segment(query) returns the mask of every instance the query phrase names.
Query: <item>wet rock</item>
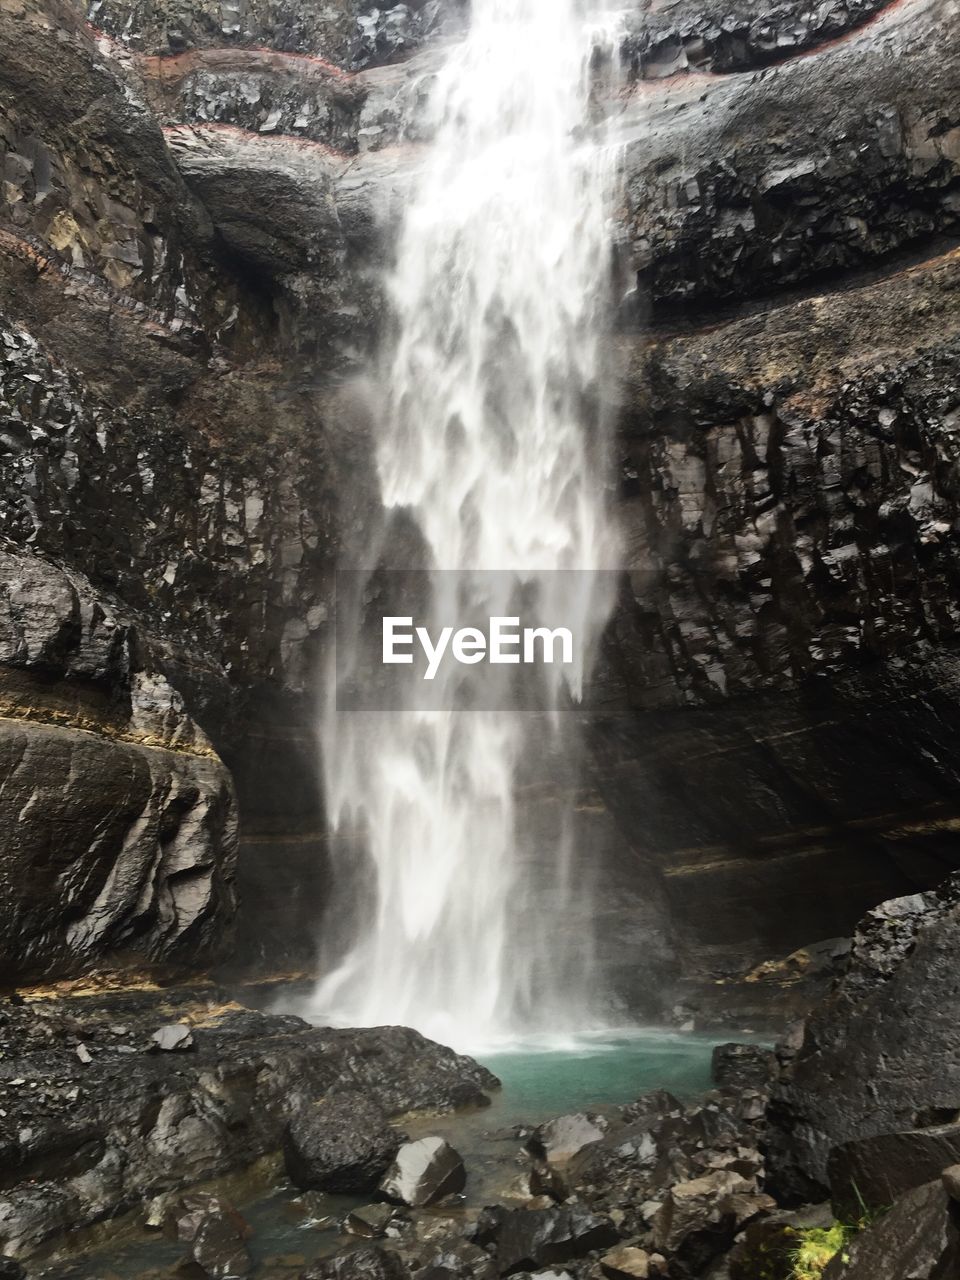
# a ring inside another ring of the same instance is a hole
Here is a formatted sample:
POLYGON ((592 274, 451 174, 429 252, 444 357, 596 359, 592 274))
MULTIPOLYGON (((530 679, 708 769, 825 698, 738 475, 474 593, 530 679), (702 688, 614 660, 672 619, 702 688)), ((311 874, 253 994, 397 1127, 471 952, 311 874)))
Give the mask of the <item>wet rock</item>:
POLYGON ((284 1161, 288 1174, 296 1185, 304 1189, 315 1188, 338 1194, 360 1193, 373 1190, 396 1155, 400 1142, 397 1132, 389 1125, 385 1114, 371 1099, 358 1092, 342 1092, 332 1096, 296 1115, 289 1124, 284 1136, 284 1161))
POLYGON ((244 1277, 253 1271, 253 1262, 246 1244, 251 1230, 242 1217, 229 1205, 217 1197, 193 1195, 183 1198, 184 1213, 176 1219, 177 1238, 190 1243, 188 1258, 209 1280, 231 1280, 235 1277, 244 1277))
POLYGON ((402 1260, 395 1252, 379 1247, 371 1247, 338 1254, 314 1264, 302 1274, 301 1280, 406 1280, 407 1272, 402 1260))
POLYGON ((940 1181, 913 1190, 900 1198, 886 1214, 853 1241, 847 1249, 848 1264, 832 1263, 825 1274, 828 1280, 920 1280, 943 1280, 960 1273, 960 1227, 955 1209, 940 1181))
POLYGON ((539 1126, 527 1141, 527 1149, 550 1164, 563 1164, 585 1147, 603 1138, 610 1126, 606 1118, 599 1114, 577 1113, 559 1117, 539 1126))
POLYGON ((346 1215, 343 1225, 345 1230, 350 1234, 367 1238, 375 1238, 383 1235, 397 1212, 392 1206, 383 1204, 372 1204, 355 1209, 346 1215))
POLYGON ((890 1205, 905 1192, 932 1182, 948 1167, 960 1161, 960 1123, 852 1140, 832 1149, 827 1162, 831 1195, 838 1217, 845 1219, 855 1218, 864 1204, 873 1209, 881 1209, 890 1205))
POLYGON ((388 1198, 413 1207, 420 1207, 435 1203, 450 1195, 458 1194, 466 1186, 466 1172, 461 1156, 440 1137, 426 1137, 417 1141, 403 1144, 397 1152, 395 1160, 380 1184, 380 1189, 388 1198))
POLYGON ((0 1280, 26 1280, 27 1274, 21 1265, 13 1258, 4 1256, 0 1256, 0 1280))
POLYGON ((23 1076, 0 1078, 0 1109, 6 1113, 0 1147, 8 1185, 0 1196, 0 1248, 23 1254, 50 1237, 97 1221, 153 1194, 158 1186, 179 1189, 245 1167, 279 1149, 287 1123, 322 1099, 345 1089, 363 1093, 386 1114, 427 1107, 448 1108, 465 1096, 483 1097, 480 1086, 492 1079, 484 1069, 404 1028, 381 1028, 352 1032, 315 1028, 289 1015, 267 1015, 238 1007, 224 991, 206 984, 197 987, 126 991, 74 1000, 53 999, 6 1007, 0 1025, 0 1055, 15 1058, 23 1076), (192 1053, 126 1053, 128 1039, 143 1044, 158 1024, 170 1020, 200 1028, 192 1053), (80 1031, 98 1046, 89 1066, 78 1063, 70 1041, 80 1031), (125 1026, 126 1037, 112 1036, 110 1026, 125 1026))
POLYGON ((583 1257, 596 1250, 610 1247, 618 1241, 620 1234, 608 1218, 574 1207, 508 1210, 496 1206, 483 1209, 474 1230, 474 1240, 481 1246, 494 1248, 498 1273, 506 1275, 583 1257))
POLYGON ((158 1029, 151 1037, 150 1046, 153 1051, 172 1052, 179 1052, 188 1051, 195 1048, 195 1041, 190 1027, 184 1024, 169 1024, 158 1029))
POLYGON ((737 1088, 766 1088, 772 1084, 778 1069, 778 1061, 773 1051, 758 1045, 731 1043, 717 1046, 712 1052, 711 1069, 714 1082, 719 1086, 737 1088))

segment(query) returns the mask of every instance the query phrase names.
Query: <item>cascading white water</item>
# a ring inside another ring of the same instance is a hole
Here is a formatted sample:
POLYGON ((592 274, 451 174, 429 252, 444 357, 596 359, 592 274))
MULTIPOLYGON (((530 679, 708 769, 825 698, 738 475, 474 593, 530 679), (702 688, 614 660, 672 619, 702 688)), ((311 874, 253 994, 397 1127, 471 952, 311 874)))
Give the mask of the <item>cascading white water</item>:
MULTIPOLYGON (((612 568, 612 540, 604 505, 604 449, 597 408, 608 275, 607 212, 611 158, 590 127, 590 56, 597 38, 577 0, 473 0, 471 28, 437 76, 430 98, 432 138, 403 224, 390 291, 397 334, 387 371, 376 463, 384 507, 409 511, 424 540, 433 572, 432 615, 449 621, 451 570, 476 574, 476 589, 491 614, 508 613, 510 575, 537 588, 553 616, 567 616, 583 635, 596 638, 610 606, 600 576, 578 575, 576 596, 557 571, 612 568)), ((331 711, 325 730, 328 803, 333 830, 361 831, 375 883, 347 950, 312 998, 314 1015, 343 1024, 407 1023, 447 1043, 469 1048, 531 1029, 562 1031, 588 1024, 591 980, 588 938, 565 950, 537 912, 544 876, 520 844, 515 793, 520 769, 548 758, 559 718, 533 718, 518 711, 407 710, 376 716, 331 711)), ((562 820, 554 852, 553 895, 587 892, 569 876, 570 825, 562 820)), ((581 663, 551 697, 579 696, 586 672, 581 663)))

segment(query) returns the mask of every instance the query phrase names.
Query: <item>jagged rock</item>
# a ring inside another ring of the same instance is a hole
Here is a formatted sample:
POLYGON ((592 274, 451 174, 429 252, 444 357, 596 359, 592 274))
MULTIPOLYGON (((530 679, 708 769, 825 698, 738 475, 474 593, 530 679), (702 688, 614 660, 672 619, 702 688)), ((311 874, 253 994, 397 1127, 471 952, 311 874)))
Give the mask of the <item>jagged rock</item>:
POLYGON ((150 1039, 150 1046, 153 1051, 174 1052, 188 1051, 195 1048, 195 1041, 190 1027, 184 1024, 170 1024, 160 1028, 154 1032, 150 1039))
POLYGON ((664 1202, 653 1221, 653 1242, 658 1249, 669 1255, 681 1254, 700 1263, 719 1253, 732 1242, 738 1230, 752 1218, 777 1208, 771 1197, 757 1194, 752 1181, 730 1171, 718 1171, 689 1181, 677 1183, 668 1189, 664 1202))
POLYGON ((941 1280, 960 1273, 960 1229, 955 1209, 941 1183, 937 1181, 909 1192, 898 1200, 889 1211, 850 1244, 846 1252, 850 1259, 845 1265, 839 1260, 829 1265, 824 1280, 941 1280))
POLYGON ((13 1258, 2 1256, 0 1259, 0 1280, 26 1280, 26 1273, 22 1266, 13 1258))
POLYGON ((466 1172, 461 1156, 440 1137, 426 1137, 414 1142, 404 1143, 397 1152, 393 1164, 387 1171, 379 1187, 388 1198, 413 1207, 426 1206, 462 1191, 466 1184, 466 1172))
POLYGON ((623 1245, 605 1254, 600 1259, 600 1266, 603 1273, 612 1280, 647 1280, 650 1275, 650 1255, 646 1250, 633 1246, 623 1245))
POLYGON ((885 1209, 907 1191, 932 1182, 942 1171, 960 1160, 960 1123, 896 1133, 889 1133, 842 1143, 830 1152, 827 1169, 831 1195, 838 1218, 855 1218, 864 1204, 873 1209, 885 1209))
POLYGON ((407 1271, 400 1257, 393 1251, 377 1247, 371 1247, 338 1254, 314 1264, 302 1275, 301 1280, 406 1280, 407 1271))
POLYGON ((212 1280, 230 1280, 250 1274, 254 1265, 245 1241, 251 1233, 248 1225, 235 1209, 217 1197, 205 1195, 192 1195, 183 1198, 183 1213, 176 1218, 177 1239, 190 1243, 188 1260, 212 1280))
POLYGON ((585 1147, 603 1138, 609 1128, 609 1122, 600 1114, 576 1113, 559 1117, 539 1126, 527 1141, 527 1149, 550 1164, 563 1164, 585 1147))
POLYGON ((595 1250, 611 1246, 619 1240, 619 1234, 610 1219, 573 1207, 508 1210, 495 1206, 483 1209, 474 1230, 474 1240, 481 1246, 493 1248, 499 1275, 508 1275, 582 1257, 595 1250))
POLYGON ((397 1212, 394 1207, 384 1204, 371 1204, 351 1210, 346 1216, 343 1225, 346 1233, 366 1238, 374 1238, 382 1236, 397 1212))
POLYGON ((776 1076, 778 1065, 776 1055, 770 1050, 757 1045, 730 1043, 717 1046, 712 1052, 711 1069, 714 1082, 720 1087, 745 1088, 768 1088, 776 1076))
POLYGON ((297 1186, 305 1189, 314 1188, 341 1194, 359 1193, 373 1190, 397 1153, 400 1139, 397 1133, 388 1123, 385 1113, 363 1093, 345 1092, 336 1094, 292 1117, 284 1136, 284 1159, 287 1173, 297 1186))
POLYGON ((347 1088, 362 1093, 388 1115, 415 1109, 448 1109, 471 1097, 477 1102, 494 1079, 486 1070, 403 1027, 350 1031, 314 1028, 295 1016, 267 1015, 235 1006, 225 991, 203 984, 198 988, 139 990, 5 1007, 0 1027, 0 1052, 6 1060, 16 1054, 18 1071, 39 1085, 34 1091, 23 1088, 9 1074, 0 1081, 0 1110, 5 1112, 0 1148, 6 1186, 0 1197, 0 1250, 24 1255, 50 1237, 97 1221, 155 1193, 157 1186, 178 1189, 246 1167, 279 1149, 287 1123, 328 1095, 347 1088), (143 1043, 161 1019, 187 1020, 200 1030, 192 1053, 129 1053, 130 1041, 143 1043), (79 1064, 69 1042, 80 1031, 96 1042, 98 1050, 89 1066, 79 1064), (109 1032, 122 1025, 124 1036, 109 1032))
MULTIPOLYGON (((883 903, 866 917, 855 935, 848 974, 808 1022, 803 1045, 773 1095, 769 1116, 769 1159, 776 1186, 789 1195, 811 1199, 809 1192, 827 1186, 829 1151, 847 1142, 953 1122, 960 1102, 960 1031, 942 1014, 960 999, 960 982, 951 959, 960 943, 960 881, 955 876, 936 892, 883 903)), ((930 1150, 942 1132, 929 1144, 905 1134, 891 1140, 903 1153, 930 1150)), ((952 1162, 947 1152, 942 1163, 952 1162)))

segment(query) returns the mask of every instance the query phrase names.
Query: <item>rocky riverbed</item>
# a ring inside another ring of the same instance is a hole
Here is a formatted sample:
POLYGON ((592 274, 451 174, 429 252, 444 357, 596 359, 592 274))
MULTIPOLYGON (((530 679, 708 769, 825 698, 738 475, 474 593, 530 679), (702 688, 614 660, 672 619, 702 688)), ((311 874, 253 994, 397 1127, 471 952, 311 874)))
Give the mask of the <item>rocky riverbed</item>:
POLYGON ((753 1042, 720 1044, 713 1053, 713 1090, 682 1099, 661 1088, 621 1106, 605 1105, 489 1134, 501 1154, 483 1174, 456 1147, 500 1085, 488 1070, 402 1027, 339 1032, 243 1007, 214 986, 17 996, 4 1002, 0 1032, 0 1107, 3 1159, 0 1231, 6 1277, 251 1277, 313 1280, 492 1279, 497 1276, 564 1274, 575 1280, 794 1280, 797 1251, 806 1240, 832 1239, 835 1256, 822 1275, 837 1280, 949 1280, 960 1258, 960 1088, 955 1071, 957 984, 953 935, 960 926, 960 879, 932 892, 887 902, 865 917, 826 997, 772 1049, 753 1042))

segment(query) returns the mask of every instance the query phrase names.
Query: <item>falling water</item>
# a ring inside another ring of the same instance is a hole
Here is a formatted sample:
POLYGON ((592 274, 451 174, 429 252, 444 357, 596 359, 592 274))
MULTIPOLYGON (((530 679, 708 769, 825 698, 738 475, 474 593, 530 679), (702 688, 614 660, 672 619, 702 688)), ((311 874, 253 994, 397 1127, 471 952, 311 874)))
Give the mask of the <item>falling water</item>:
MULTIPOLYGON (((578 574, 578 592, 556 571, 611 568, 613 546, 604 504, 604 449, 598 404, 609 253, 606 237, 611 154, 591 119, 591 54, 599 37, 576 0, 473 0, 470 34, 451 52, 430 93, 431 141, 405 214, 390 291, 396 332, 383 379, 385 400, 376 459, 384 508, 407 512, 419 530, 433 576, 431 615, 439 621, 452 604, 450 583, 470 578, 488 613, 510 613, 510 582, 533 583, 543 601, 594 640, 610 608, 601 575, 578 574)), ((552 760, 563 758, 562 716, 533 717, 514 708, 480 712, 456 709, 457 688, 449 684, 450 710, 407 710, 376 716, 331 711, 326 728, 327 786, 332 828, 342 835, 336 873, 353 897, 349 943, 315 993, 313 1013, 342 1024, 404 1023, 463 1048, 530 1030, 579 1029, 597 1017, 588 937, 545 926, 545 900, 558 910, 575 894, 582 919, 588 887, 572 846, 571 800, 562 815, 548 859, 524 846, 516 803, 520 776, 549 776, 552 760), (367 855, 358 872, 356 848, 342 833, 360 831, 367 855)), ((548 692, 554 708, 579 697, 587 671, 583 662, 548 692)), ((325 928, 332 937, 347 908, 339 897, 325 928)))

